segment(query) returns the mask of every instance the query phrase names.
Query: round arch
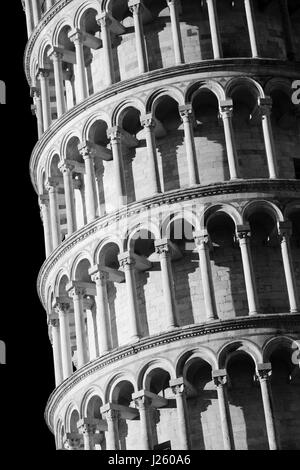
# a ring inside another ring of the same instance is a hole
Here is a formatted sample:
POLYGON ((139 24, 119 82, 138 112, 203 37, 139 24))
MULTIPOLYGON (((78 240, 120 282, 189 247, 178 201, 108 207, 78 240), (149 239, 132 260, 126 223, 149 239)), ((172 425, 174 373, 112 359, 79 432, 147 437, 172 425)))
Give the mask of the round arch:
POLYGON ((256 368, 258 364, 263 362, 262 352, 258 346, 253 342, 246 339, 242 338, 238 340, 231 341, 222 346, 217 355, 218 365, 218 369, 226 369, 227 363, 229 358, 232 353, 241 352, 248 354, 254 361, 256 368))

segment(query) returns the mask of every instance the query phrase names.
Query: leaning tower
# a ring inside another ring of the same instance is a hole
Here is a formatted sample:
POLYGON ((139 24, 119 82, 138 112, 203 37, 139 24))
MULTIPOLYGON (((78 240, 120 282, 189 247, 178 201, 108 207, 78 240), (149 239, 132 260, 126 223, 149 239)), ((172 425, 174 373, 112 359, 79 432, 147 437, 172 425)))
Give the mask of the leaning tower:
POLYGON ((44 309, 54 358, 55 386, 46 407, 45 419, 59 449, 111 450, 122 449, 300 449, 299 359, 300 223, 300 160, 299 101, 295 88, 300 76, 300 9, 298 0, 22 0, 29 34, 25 54, 25 69, 37 120, 38 140, 30 159, 30 175, 38 198, 44 230, 46 258, 38 278, 38 293, 44 309))

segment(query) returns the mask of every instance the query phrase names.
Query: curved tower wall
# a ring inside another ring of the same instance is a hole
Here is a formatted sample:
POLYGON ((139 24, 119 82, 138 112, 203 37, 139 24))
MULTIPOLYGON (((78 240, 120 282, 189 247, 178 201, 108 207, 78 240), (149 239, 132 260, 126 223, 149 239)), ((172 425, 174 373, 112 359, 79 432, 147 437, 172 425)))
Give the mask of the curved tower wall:
POLYGON ((158 444, 175 449, 267 449, 299 447, 300 410, 296 400, 299 389, 299 286, 300 282, 299 105, 293 96, 292 83, 299 78, 299 9, 297 2, 282 0, 273 2, 196 0, 47 1, 23 0, 29 40, 25 51, 25 69, 32 96, 39 137, 30 160, 31 179, 39 200, 44 231, 46 259, 38 277, 38 292, 47 315, 54 360, 56 387, 47 404, 45 418, 59 449, 155 449, 158 444))

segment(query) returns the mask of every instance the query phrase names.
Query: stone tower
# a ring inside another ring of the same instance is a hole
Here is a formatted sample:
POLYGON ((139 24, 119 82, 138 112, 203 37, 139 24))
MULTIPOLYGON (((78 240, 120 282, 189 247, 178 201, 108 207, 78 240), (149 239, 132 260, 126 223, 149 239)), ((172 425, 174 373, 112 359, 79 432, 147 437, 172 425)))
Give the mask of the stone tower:
POLYGON ((30 160, 30 176, 39 199, 45 239, 46 258, 38 278, 38 292, 46 314, 53 351, 56 386, 46 406, 45 419, 55 438, 57 449, 294 449, 300 446, 299 364, 300 208, 300 161, 299 104, 296 88, 300 73, 299 1, 284 0, 23 0, 29 38, 25 53, 25 69, 32 96, 39 137, 30 160))

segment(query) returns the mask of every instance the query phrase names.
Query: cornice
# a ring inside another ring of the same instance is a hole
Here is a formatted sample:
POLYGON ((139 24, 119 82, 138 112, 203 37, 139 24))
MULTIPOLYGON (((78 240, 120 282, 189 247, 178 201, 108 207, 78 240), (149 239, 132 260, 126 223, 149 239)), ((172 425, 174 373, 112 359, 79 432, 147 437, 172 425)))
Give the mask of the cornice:
POLYGON ((216 183, 209 185, 171 191, 138 201, 130 204, 121 209, 99 218, 88 224, 83 227, 68 238, 55 249, 45 261, 39 273, 37 283, 37 288, 40 299, 43 305, 46 306, 45 291, 45 286, 48 277, 51 271, 63 256, 71 250, 75 246, 90 236, 127 217, 134 216, 155 207, 173 204, 180 202, 221 195, 251 193, 272 192, 281 193, 279 192, 300 194, 300 181, 296 180, 268 180, 259 179, 255 180, 245 180, 229 181, 222 183, 216 183))
POLYGON ((300 72, 300 63, 287 62, 274 59, 244 59, 238 58, 232 59, 208 60, 190 64, 184 64, 163 69, 153 71, 125 80, 118 82, 103 90, 94 94, 68 111, 60 118, 53 122, 34 147, 30 160, 30 170, 31 180, 36 192, 38 192, 36 178, 38 161, 48 143, 55 137, 60 130, 83 112, 97 104, 119 94, 153 82, 154 83, 160 80, 170 79, 184 75, 193 75, 198 73, 213 72, 220 72, 221 76, 227 75, 231 72, 241 71, 241 75, 249 73, 255 74, 258 76, 265 76, 272 71, 272 76, 283 75, 291 76, 294 71, 297 78, 300 72))
POLYGON ((62 398, 77 385, 90 376, 100 371, 111 364, 116 363, 127 357, 134 356, 143 351, 151 349, 185 339, 233 331, 237 331, 259 329, 267 328, 276 330, 277 335, 288 330, 294 333, 300 330, 300 314, 275 314, 261 315, 249 317, 240 317, 222 321, 214 321, 210 323, 202 324, 181 328, 155 336, 142 339, 137 343, 118 348, 99 358, 87 364, 59 385, 51 394, 47 403, 45 413, 45 419, 51 431, 53 432, 53 424, 54 414, 62 398))

